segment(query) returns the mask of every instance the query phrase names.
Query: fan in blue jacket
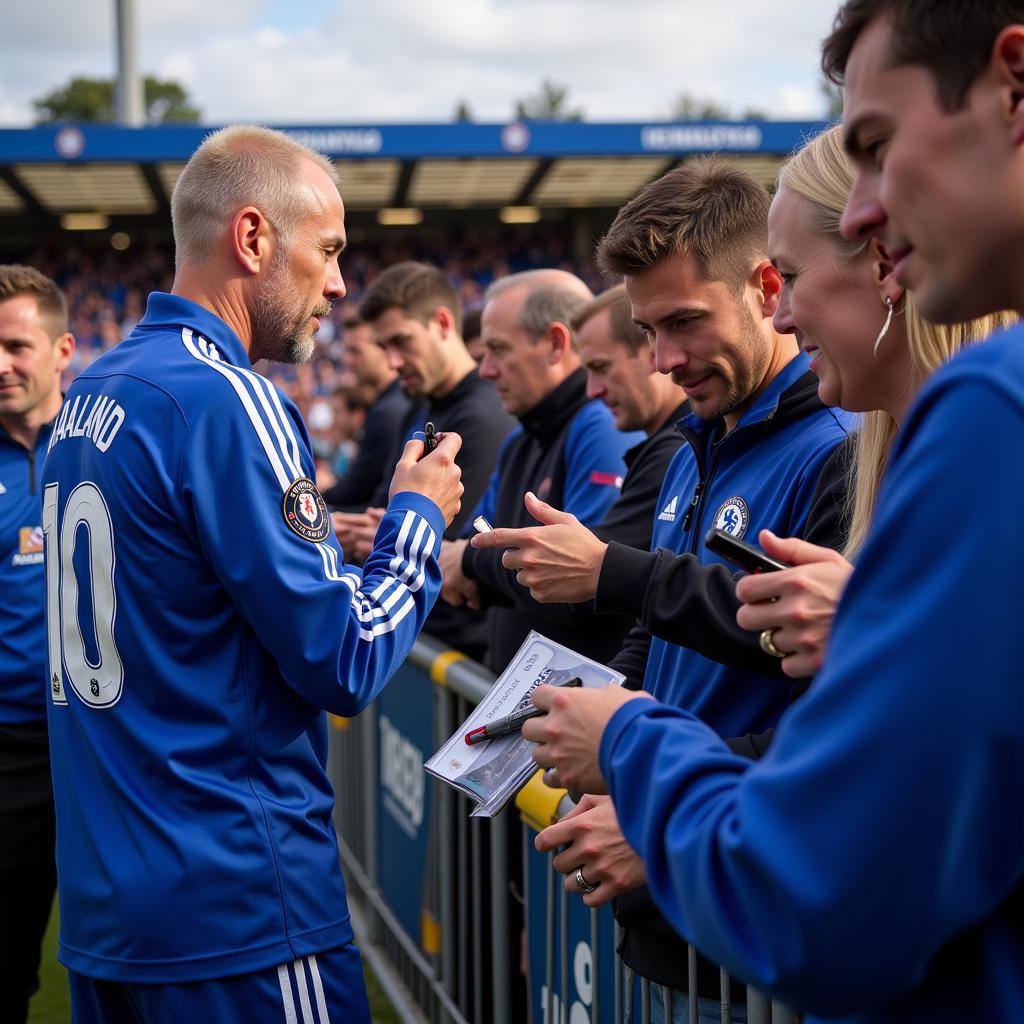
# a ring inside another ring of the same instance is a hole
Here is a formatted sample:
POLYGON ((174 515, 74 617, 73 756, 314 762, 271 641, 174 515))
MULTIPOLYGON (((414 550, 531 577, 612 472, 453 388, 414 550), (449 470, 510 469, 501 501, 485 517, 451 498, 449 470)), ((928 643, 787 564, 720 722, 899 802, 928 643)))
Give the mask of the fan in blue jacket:
MULTIPOLYGON (((519 419, 521 425, 504 440, 493 476, 476 509, 495 527, 522 526, 532 521, 522 502, 527 491, 575 514, 584 523, 597 524, 618 499, 626 471, 625 453, 644 438, 640 431, 620 432, 606 406, 587 397, 586 377, 575 348, 570 320, 593 297, 582 280, 562 270, 539 270, 501 278, 488 289, 482 323, 486 354, 479 370, 484 379, 493 381, 504 408, 519 419)), ((447 544, 441 558, 447 595, 460 585, 480 594, 484 604, 491 607, 488 664, 498 672, 504 668, 532 629, 600 661, 611 658, 630 625, 626 619, 601 619, 590 610, 577 611, 538 605, 502 564, 500 551, 475 549, 462 540, 447 544)))

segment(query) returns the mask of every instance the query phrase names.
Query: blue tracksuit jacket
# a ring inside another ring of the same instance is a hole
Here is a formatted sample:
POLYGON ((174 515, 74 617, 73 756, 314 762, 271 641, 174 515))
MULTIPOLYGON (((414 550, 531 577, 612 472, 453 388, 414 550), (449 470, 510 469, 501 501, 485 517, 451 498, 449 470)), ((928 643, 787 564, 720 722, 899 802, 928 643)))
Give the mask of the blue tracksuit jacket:
POLYGON ((190 301, 154 293, 144 318, 128 339, 76 378, 54 427, 43 475, 47 582, 51 751, 58 822, 57 852, 61 917, 60 958, 77 973, 127 982, 180 982, 256 971, 337 946, 352 939, 331 815, 333 796, 325 772, 328 737, 323 709, 350 716, 368 704, 403 660, 440 588, 436 557, 444 524, 438 507, 418 494, 397 494, 382 521, 376 547, 361 572, 346 565, 311 477, 314 467, 306 432, 293 403, 252 370, 241 342, 225 323, 190 301))
MULTIPOLYGON (((815 391, 795 388, 795 398, 786 394, 807 373, 808 359, 802 354, 793 359, 755 400, 731 432, 721 437, 712 423, 690 414, 681 424, 686 441, 672 460, 656 507, 651 547, 696 555, 703 565, 724 562, 704 546, 703 537, 712 525, 756 543, 758 531, 766 527, 783 536, 802 535, 825 461, 845 437, 852 420, 847 414, 821 406, 815 391)), ((791 681, 726 666, 691 650, 655 637, 651 643, 643 687, 665 702, 693 712, 726 737, 762 732, 774 726, 790 700, 791 681)))
POLYGON ((40 430, 34 449, 29 451, 0 428, 0 667, 0 724, 42 721, 46 716, 46 692, 44 586, 41 473, 52 425, 46 425, 40 430))

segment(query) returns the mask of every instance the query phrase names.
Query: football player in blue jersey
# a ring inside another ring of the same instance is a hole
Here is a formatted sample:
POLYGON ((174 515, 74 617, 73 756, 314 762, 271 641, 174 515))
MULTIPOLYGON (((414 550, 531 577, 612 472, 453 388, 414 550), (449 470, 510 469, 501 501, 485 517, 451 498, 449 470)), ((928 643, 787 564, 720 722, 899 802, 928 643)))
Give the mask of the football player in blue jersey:
POLYGON ((75 341, 67 329, 66 301, 54 282, 31 267, 16 265, 0 266, 0 667, 0 888, 6 908, 0 916, 0 1021, 18 1024, 26 1019, 29 998, 38 986, 40 947, 52 904, 56 878, 53 855, 54 818, 46 724, 45 595, 39 478, 52 427, 61 405, 61 376, 72 356, 75 341))
POLYGON ((371 701, 405 657, 440 589, 436 558, 442 533, 460 507, 459 437, 451 433, 426 457, 418 439, 405 445, 374 547, 361 571, 346 565, 316 485, 308 434, 293 403, 250 366, 261 357, 295 363, 310 357, 319 320, 345 292, 338 261, 345 244, 344 209, 329 162, 282 133, 242 125, 210 134, 185 167, 171 196, 177 268, 172 294, 151 294, 145 316, 129 337, 78 377, 54 426, 43 478, 51 732, 61 916, 60 957, 68 968, 75 1021, 350 1022, 370 1019, 346 904, 326 774, 327 732, 323 710, 351 716, 371 701))

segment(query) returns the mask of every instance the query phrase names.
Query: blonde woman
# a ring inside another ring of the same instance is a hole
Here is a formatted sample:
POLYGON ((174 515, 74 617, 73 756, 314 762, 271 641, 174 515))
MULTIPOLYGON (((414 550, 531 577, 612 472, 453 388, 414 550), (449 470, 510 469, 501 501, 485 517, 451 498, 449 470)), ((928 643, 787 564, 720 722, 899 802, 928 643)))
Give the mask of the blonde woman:
POLYGON ((796 538, 780 538, 764 530, 758 539, 768 554, 795 567, 781 572, 748 576, 739 582, 736 595, 745 603, 736 614, 739 625, 761 634, 762 648, 781 657, 783 671, 795 678, 813 675, 822 665, 834 612, 872 518, 877 490, 900 422, 923 382, 963 346, 982 339, 1016 319, 1009 314, 987 317, 964 324, 938 326, 923 320, 914 308, 912 297, 894 280, 890 258, 878 241, 850 243, 839 235, 839 222, 854 176, 837 126, 814 138, 783 167, 769 217, 769 251, 785 283, 774 326, 781 333, 793 333, 812 359, 811 368, 819 377, 819 394, 824 403, 865 415, 852 452, 848 539, 843 554, 796 538))

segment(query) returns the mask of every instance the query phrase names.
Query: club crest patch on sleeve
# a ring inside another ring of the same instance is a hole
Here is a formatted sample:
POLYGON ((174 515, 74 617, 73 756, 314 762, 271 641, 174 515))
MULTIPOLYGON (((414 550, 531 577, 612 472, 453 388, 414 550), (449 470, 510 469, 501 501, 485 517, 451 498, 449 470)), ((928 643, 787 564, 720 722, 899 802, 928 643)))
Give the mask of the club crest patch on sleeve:
POLYGON ((327 539, 331 531, 330 519, 326 505, 314 482, 307 478, 300 478, 292 483, 283 496, 282 511, 285 522, 291 530, 303 539, 313 543, 318 543, 327 539))

